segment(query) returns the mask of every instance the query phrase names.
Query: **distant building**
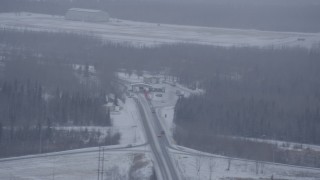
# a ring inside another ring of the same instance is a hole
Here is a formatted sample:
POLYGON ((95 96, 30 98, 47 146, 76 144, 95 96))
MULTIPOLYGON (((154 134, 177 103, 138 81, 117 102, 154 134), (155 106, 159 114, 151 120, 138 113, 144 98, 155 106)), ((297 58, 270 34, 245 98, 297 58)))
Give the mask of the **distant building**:
POLYGON ((164 93, 165 91, 165 87, 153 87, 149 90, 152 92, 157 92, 164 93))
POLYGON ((85 9, 76 8, 72 8, 68 10, 65 16, 65 19, 70 20, 78 21, 95 22, 108 22, 109 20, 109 16, 107 12, 101 10, 85 9))
POLYGON ((143 83, 152 84, 159 84, 160 82, 160 78, 158 77, 144 77, 143 81, 145 82, 143 83))
POLYGON ((151 85, 143 83, 133 83, 135 84, 131 84, 132 90, 134 92, 149 92, 151 91, 153 87, 151 85))

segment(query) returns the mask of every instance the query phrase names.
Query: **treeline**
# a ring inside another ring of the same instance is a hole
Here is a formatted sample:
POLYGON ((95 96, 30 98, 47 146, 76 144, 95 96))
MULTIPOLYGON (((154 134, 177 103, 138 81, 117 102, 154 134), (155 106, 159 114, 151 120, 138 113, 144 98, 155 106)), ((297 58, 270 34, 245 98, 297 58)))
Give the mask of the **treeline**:
POLYGON ((96 38, 90 36, 73 34, 23 31, 13 31, 4 29, 0 31, 0 42, 3 46, 1 50, 3 69, 0 69, 1 103, 3 105, 1 116, 3 122, 15 119, 18 125, 23 122, 27 122, 31 125, 49 117, 54 123, 62 125, 70 124, 77 125, 110 125, 110 118, 106 111, 102 106, 105 102, 105 94, 109 93, 117 90, 110 84, 113 80, 116 69, 113 61, 108 61, 104 60, 103 50, 97 47, 101 46, 102 42, 96 38), (89 64, 92 66, 99 66, 93 75, 89 70, 89 64))
POLYGON ((49 94, 44 91, 41 85, 28 83, 26 84, 21 84, 16 81, 14 83, 4 82, 0 85, 1 88, 0 93, 0 107, 1 121, 4 126, 10 126, 11 131, 18 126, 29 126, 40 125, 47 123, 57 126, 58 125, 92 125, 109 126, 111 125, 110 114, 106 112, 106 108, 103 107, 105 100, 103 96, 99 97, 95 97, 82 93, 70 93, 58 90, 53 94, 49 94))
POLYGON ((59 129, 60 126, 111 126, 110 112, 104 106, 106 102, 106 94, 113 93, 118 93, 117 87, 114 83, 114 74, 117 69, 115 63, 106 59, 102 47, 104 43, 92 36, 77 34, 22 31, 16 30, 0 29, 0 36, 0 149, 0 157, 46 152, 101 145, 117 144, 120 138, 119 134, 109 134, 105 135, 100 132, 77 130, 68 131, 59 129))
POLYGON ((85 129, 75 129, 65 130, 51 127, 47 124, 43 126, 27 127, 19 127, 14 130, 13 136, 11 136, 8 129, 3 129, 2 136, 0 143, 0 157, 7 157, 25 155, 30 154, 43 153, 66 150, 83 148, 86 147, 93 147, 109 145, 115 145, 119 143, 120 135, 119 133, 111 134, 110 131, 105 135, 98 131, 85 129))
POLYGON ((206 91, 203 95, 179 99, 175 109, 176 113, 175 122, 179 125, 188 127, 194 129, 198 126, 201 133, 230 135, 236 135, 248 137, 260 137, 305 143, 320 144, 320 132, 316 130, 320 127, 320 86, 319 82, 320 54, 319 50, 315 50, 311 51, 299 49, 264 49, 252 51, 254 49, 248 48, 233 49, 218 51, 211 61, 204 62, 198 59, 193 62, 198 64, 196 68, 193 63, 181 64, 187 71, 199 76, 206 91), (194 69, 203 70, 198 72, 194 69), (220 55, 219 59, 214 58, 220 55))
POLYGON ((43 0, 39 1, 29 0, 1 0, 0 12, 18 12, 23 11, 40 13, 58 15, 64 15, 69 8, 76 7, 97 9, 106 10, 112 17, 124 19, 148 22, 190 25, 252 29, 282 31, 319 32, 320 26, 318 22, 320 3, 316 0, 284 0, 280 1, 276 0, 261 1, 251 0, 228 0, 192 1, 188 0, 180 1, 171 0, 161 1, 153 1, 123 0, 119 1, 105 0, 94 1, 80 0, 74 0, 70 1, 64 0, 43 0))
MULTIPOLYGON (((117 60, 109 59, 108 53, 114 49, 116 49, 116 45, 106 44, 100 39, 92 35, 86 34, 78 34, 59 32, 55 33, 51 32, 38 32, 23 30, 16 30, 3 28, 0 29, 1 59, 5 67, 3 70, 4 75, 0 79, 13 81, 16 79, 26 82, 28 79, 32 80, 52 89, 58 87, 62 90, 73 91, 86 91, 93 94, 102 88, 106 91, 114 91, 114 87, 110 87, 110 82, 114 80, 114 73, 118 66, 117 60), (79 77, 74 74, 75 66, 86 67, 76 69, 81 78, 88 78, 88 69, 89 65, 95 68, 95 76, 99 81, 98 85, 92 88, 79 83, 79 77), (110 46, 109 51, 105 51, 105 46, 110 46)), ((115 52, 119 54, 120 51, 115 52)))
POLYGON ((272 145, 261 148, 261 144, 243 140, 229 139, 236 136, 264 139, 270 139, 312 144, 320 144, 320 97, 320 71, 320 50, 317 48, 310 50, 295 48, 286 48, 278 49, 268 48, 264 49, 246 48, 238 48, 222 49, 212 48, 211 52, 203 53, 198 58, 181 63, 180 68, 190 75, 176 74, 181 79, 191 79, 201 85, 205 90, 204 94, 179 99, 175 107, 175 119, 176 129, 174 135, 175 140, 180 144, 206 151, 233 156, 288 163, 304 165, 307 161, 309 166, 319 166, 319 161, 314 159, 318 154, 309 150, 305 154, 298 151, 284 151, 272 145))
MULTIPOLYGON (((293 48, 275 48, 233 47, 229 48, 183 44, 162 46, 150 48, 146 47, 136 48, 124 45, 103 42, 95 37, 91 38, 85 35, 79 35, 59 33, 17 31, 2 29, 0 33, 0 42, 5 45, 1 47, 1 63, 6 65, 0 67, 0 84, 10 84, 14 87, 15 81, 26 89, 29 79, 36 92, 42 91, 51 95, 51 99, 43 102, 55 102, 57 109, 56 115, 48 116, 53 119, 59 117, 59 123, 67 123, 71 116, 71 122, 78 124, 85 124, 105 122, 104 120, 96 120, 89 122, 75 116, 95 118, 93 111, 89 106, 100 103, 105 93, 117 92, 116 83, 112 83, 115 71, 120 68, 158 72, 163 72, 167 75, 176 77, 180 83, 190 86, 197 86, 205 89, 206 93, 200 96, 193 96, 189 98, 180 99, 177 104, 175 122, 177 126, 175 137, 178 141, 186 138, 194 137, 220 135, 253 137, 273 139, 319 144, 319 97, 320 57, 319 44, 315 44, 313 49, 293 48), (79 78, 86 78, 90 72, 74 73, 73 64, 92 65, 96 71, 95 75, 99 82, 95 87, 90 89, 84 84, 79 83, 79 78), (63 113, 64 109, 68 109, 68 113, 63 113), (87 112, 80 110, 85 107, 87 112)), ((207 143, 196 140, 189 141, 199 145, 207 143)), ((48 108, 56 107, 49 103, 48 108)))

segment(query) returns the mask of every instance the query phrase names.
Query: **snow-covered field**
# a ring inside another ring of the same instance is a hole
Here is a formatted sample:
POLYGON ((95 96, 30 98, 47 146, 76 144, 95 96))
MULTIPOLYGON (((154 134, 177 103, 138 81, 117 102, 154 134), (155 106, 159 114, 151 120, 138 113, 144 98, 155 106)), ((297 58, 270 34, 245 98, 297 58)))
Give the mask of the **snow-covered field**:
MULTIPOLYGON (((146 143, 143 128, 139 121, 140 115, 133 99, 128 98, 125 103, 121 103, 123 109, 118 112, 111 113, 111 117, 113 122, 113 127, 98 127, 94 126, 82 127, 56 127, 60 129, 70 130, 85 129, 89 131, 98 131, 102 133, 102 136, 107 135, 108 131, 115 133, 119 132, 121 136, 119 145, 105 147, 105 160, 104 167, 105 177, 109 179, 121 176, 124 179, 129 179, 128 176, 129 172, 139 179, 147 179, 151 176, 153 167, 149 151, 148 146, 142 144, 146 143), (122 149, 124 148, 138 145, 129 149, 122 149), (134 167, 132 167, 134 163, 138 164, 134 167)), ((33 155, 14 158, 0 159, 0 180, 9 180, 13 179, 18 180, 50 180, 54 179, 69 180, 86 180, 97 179, 98 159, 98 155, 97 148, 84 148, 82 149, 58 152, 39 155, 33 155), (80 153, 78 154, 71 154, 73 153, 80 153), (44 156, 49 155, 49 157, 44 156)))
POLYGON ((129 145, 140 144, 146 143, 146 141, 144 133, 143 126, 140 121, 140 115, 137 107, 133 99, 131 98, 127 98, 125 103, 123 105, 122 103, 123 109, 118 113, 112 113, 111 116, 113 124, 112 128, 114 129, 112 130, 121 133, 120 145, 121 144, 125 144, 129 145))
POLYGON ((239 137, 232 136, 228 136, 229 138, 242 139, 256 142, 260 142, 270 144, 276 145, 279 148, 286 150, 304 150, 309 149, 307 150, 319 151, 320 153, 320 147, 319 145, 307 144, 299 143, 284 141, 268 139, 255 138, 239 137))
POLYGON ((274 180, 320 180, 320 171, 311 169, 292 167, 285 166, 272 164, 267 164, 260 162, 230 159, 217 156, 192 156, 175 152, 173 152, 175 163, 186 180, 193 180, 197 179, 202 180, 210 180, 210 173, 212 180, 252 180, 265 179, 263 180, 271 179, 272 176, 274 180))
POLYGON ((130 145, 132 146, 146 143, 144 134, 143 127, 140 122, 140 115, 134 102, 132 98, 127 98, 125 103, 120 102, 121 110, 117 112, 111 112, 112 125, 111 127, 93 126, 75 126, 59 127, 55 127, 56 129, 65 130, 80 130, 84 131, 84 130, 100 132, 102 138, 106 137, 109 133, 111 134, 120 133, 120 140, 119 144, 127 146, 130 145))
POLYGON ((0 13, 0 27, 35 30, 38 31, 51 31, 55 32, 59 31, 92 34, 100 36, 106 40, 118 43, 125 43, 140 46, 152 46, 161 44, 184 43, 204 44, 209 45, 228 46, 257 46, 261 47, 272 46, 278 47, 287 46, 298 46, 310 48, 316 44, 319 45, 320 39, 320 33, 306 33, 280 32, 234 29, 203 27, 174 25, 150 23, 139 22, 115 19, 111 19, 111 22, 105 23, 92 23, 72 21, 67 21, 61 16, 54 16, 42 14, 26 13, 21 13, 17 14, 13 13, 0 13))
MULTIPOLYGON (((40 157, 29 159, 23 159, 0 162, 0 179, 3 180, 55 180, 97 180, 98 162, 98 152, 87 152, 85 153, 44 157, 40 157)), ((105 159, 104 164, 104 177, 107 179, 112 179, 112 177, 125 177, 122 179, 128 179, 129 173, 133 176, 139 177, 139 179, 147 180, 152 173, 152 162, 149 153, 138 152, 118 151, 120 150, 110 151, 106 150, 104 155, 105 159)))

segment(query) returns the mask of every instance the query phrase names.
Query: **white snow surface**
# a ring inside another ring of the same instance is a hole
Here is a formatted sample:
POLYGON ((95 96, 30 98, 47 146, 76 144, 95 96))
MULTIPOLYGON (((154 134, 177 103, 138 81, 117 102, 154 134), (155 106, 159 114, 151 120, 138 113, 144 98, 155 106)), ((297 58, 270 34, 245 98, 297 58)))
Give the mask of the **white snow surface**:
POLYGON ((117 112, 111 112, 112 125, 111 127, 95 126, 73 126, 55 127, 56 129, 65 130, 82 130, 80 131, 88 130, 89 132, 93 131, 100 132, 102 138, 108 135, 108 132, 112 134, 119 133, 121 134, 119 145, 126 145, 124 146, 130 145, 134 146, 135 145, 140 145, 146 143, 145 135, 144 134, 143 127, 140 121, 140 114, 132 98, 127 98, 125 103, 120 102, 120 105, 124 108, 117 112))
MULTIPOLYGON (((86 153, 55 156, 43 157, 39 157, 28 159, 23 159, 0 162, 0 179, 3 180, 53 180, 51 179, 60 180, 97 180, 98 160, 98 152, 86 152, 86 153)), ((152 165, 150 155, 149 153, 134 152, 128 152, 116 150, 117 151, 105 151, 105 155, 104 172, 113 172, 117 171, 128 180, 128 173, 133 161, 133 157, 138 154, 141 154, 143 158, 142 160, 146 164, 137 169, 135 175, 140 177, 140 179, 147 180, 152 173, 152 165)), ((78 153, 78 150, 74 151, 78 153)))
POLYGON ((55 16, 42 14, 28 13, 0 13, 0 27, 5 28, 9 28, 26 29, 39 31, 64 32, 72 32, 97 35, 108 41, 119 43, 124 43, 136 46, 154 46, 163 44, 186 43, 223 46, 227 47, 234 46, 247 46, 270 47, 297 46, 311 48, 316 45, 319 46, 320 38, 320 33, 305 33, 285 32, 263 31, 255 30, 233 29, 208 27, 188 26, 163 24, 149 23, 115 19, 111 19, 111 21, 106 23, 93 23, 65 20, 63 16, 55 16))
MULTIPOLYGON (((86 180, 97 179, 98 159, 98 152, 91 152, 98 149, 95 147, 65 151, 36 155, 31 155, 19 157, 0 159, 0 180, 9 180, 13 179, 18 180, 47 180, 51 179, 62 180, 86 180), (80 153, 78 154, 71 154, 73 153, 80 153)), ((79 127, 74 126, 62 127, 56 127, 57 129, 74 130, 86 129, 89 131, 99 131, 105 136, 109 130, 113 133, 119 132, 121 135, 120 144, 112 146, 105 146, 105 171, 113 172, 118 171, 126 179, 135 154, 143 154, 143 162, 139 162, 140 165, 145 164, 141 167, 133 174, 140 179, 147 180, 152 173, 152 164, 150 151, 148 146, 134 147, 127 149, 123 149, 124 147, 139 145, 146 143, 143 128, 139 121, 140 115, 133 99, 128 98, 125 103, 120 104, 123 108, 121 111, 112 113, 111 116, 113 123, 113 127, 99 127, 95 126, 79 127)))
POLYGON ((315 169, 311 169, 294 167, 290 167, 281 165, 271 164, 267 164, 259 162, 250 161, 234 159, 230 159, 226 157, 214 156, 210 157, 204 156, 192 156, 175 152, 173 152, 175 163, 186 180, 192 180, 196 179, 205 180, 210 179, 210 163, 212 167, 212 172, 211 176, 212 180, 233 180, 242 178, 241 180, 247 179, 245 180, 271 179, 272 175, 274 179, 289 180, 320 180, 320 171, 315 169), (230 168, 228 171, 228 163, 230 160, 230 168))
POLYGON ((320 151, 320 146, 318 145, 308 144, 292 142, 284 141, 270 139, 252 138, 242 137, 230 136, 226 136, 228 137, 238 139, 242 139, 256 142, 260 142, 277 145, 278 148, 289 150, 303 150, 307 149, 315 151, 320 151))
POLYGON ((138 75, 134 73, 130 75, 125 73, 126 72, 119 72, 118 71, 117 76, 119 79, 127 81, 131 83, 136 83, 143 82, 143 77, 139 77, 138 75))
POLYGON ((126 145, 132 144, 130 145, 141 144, 146 143, 143 127, 140 120, 141 119, 139 111, 137 106, 132 98, 126 98, 125 104, 120 105, 124 107, 123 108, 119 113, 112 113, 111 115, 113 126, 111 127, 113 131, 115 131, 121 133, 120 145, 121 144, 128 144, 126 145))

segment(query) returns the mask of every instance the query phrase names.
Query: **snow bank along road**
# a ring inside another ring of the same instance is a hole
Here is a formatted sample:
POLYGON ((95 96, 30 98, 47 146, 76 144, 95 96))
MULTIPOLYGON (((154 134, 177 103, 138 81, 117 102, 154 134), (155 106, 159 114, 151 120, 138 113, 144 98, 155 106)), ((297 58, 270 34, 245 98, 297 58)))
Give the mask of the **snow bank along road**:
POLYGON ((40 31, 60 31, 92 34, 100 36, 106 40, 119 43, 127 43, 139 46, 152 46, 161 44, 186 43, 225 46, 257 46, 261 47, 270 46, 278 47, 289 46, 299 46, 309 48, 320 43, 320 33, 305 33, 281 32, 233 29, 206 27, 188 26, 148 23, 111 19, 111 22, 105 23, 91 23, 65 20, 63 16, 54 16, 42 14, 26 13, 14 14, 16 13, 0 13, 0 28, 11 28, 26 29, 40 31))

